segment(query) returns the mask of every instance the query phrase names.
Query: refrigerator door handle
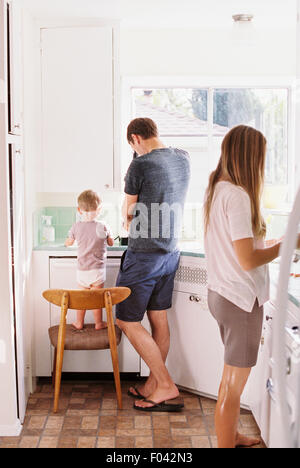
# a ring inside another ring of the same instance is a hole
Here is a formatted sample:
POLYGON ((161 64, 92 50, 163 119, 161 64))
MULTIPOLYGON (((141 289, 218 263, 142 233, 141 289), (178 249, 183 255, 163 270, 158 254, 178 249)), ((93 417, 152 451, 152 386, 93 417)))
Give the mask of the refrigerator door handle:
POLYGON ((267 381, 267 386, 266 384, 267 391, 270 397, 274 403, 276 403, 276 399, 274 395, 274 384, 272 379, 270 377, 267 381))

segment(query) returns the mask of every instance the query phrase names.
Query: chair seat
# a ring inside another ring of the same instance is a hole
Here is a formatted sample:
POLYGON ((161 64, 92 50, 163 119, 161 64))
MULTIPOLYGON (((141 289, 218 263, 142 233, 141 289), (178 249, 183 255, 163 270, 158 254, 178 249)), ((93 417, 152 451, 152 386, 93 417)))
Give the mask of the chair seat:
MULTIPOLYGON (((66 325, 66 330, 65 343, 64 350, 97 350, 108 349, 110 348, 107 328, 99 330, 96 330, 94 324, 85 324, 83 330, 78 330, 72 325, 66 325)), ((48 331, 51 343, 55 348, 57 348, 59 325, 50 327, 48 331)), ((122 333, 120 329, 115 325, 117 345, 119 345, 121 341, 122 333)))

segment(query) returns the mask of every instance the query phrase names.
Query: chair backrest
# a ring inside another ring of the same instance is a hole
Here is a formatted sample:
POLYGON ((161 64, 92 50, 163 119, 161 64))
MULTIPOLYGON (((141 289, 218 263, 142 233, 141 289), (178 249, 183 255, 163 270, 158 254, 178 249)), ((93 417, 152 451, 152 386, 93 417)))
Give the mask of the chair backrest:
POLYGON ((85 290, 74 290, 52 289, 47 290, 43 292, 43 297, 49 302, 58 306, 62 306, 63 300, 66 296, 68 300, 66 305, 68 309, 87 310, 91 310, 105 307, 105 297, 110 296, 111 304, 114 305, 124 301, 131 293, 131 289, 124 287, 113 287, 111 288, 85 290))

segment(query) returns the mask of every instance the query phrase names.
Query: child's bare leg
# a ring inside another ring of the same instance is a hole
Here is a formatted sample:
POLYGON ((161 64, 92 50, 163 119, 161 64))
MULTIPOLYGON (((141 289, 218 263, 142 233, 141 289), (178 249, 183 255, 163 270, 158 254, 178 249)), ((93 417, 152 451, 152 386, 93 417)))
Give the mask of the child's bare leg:
POLYGON ((84 329, 83 328, 84 324, 84 320, 86 311, 84 310, 77 310, 76 313, 76 323, 75 321, 72 325, 78 330, 84 329))
MULTIPOLYGON (((79 330, 83 329, 84 324, 84 320, 86 312, 86 310, 77 310, 76 313, 76 323, 75 321, 72 325, 78 330, 79 330)), ((84 286, 79 285, 80 289, 82 289, 86 290, 87 288, 82 287, 84 286)))
MULTIPOLYGON (((103 314, 102 309, 95 309, 93 311, 95 323, 95 329, 98 330, 102 329, 107 328, 107 323, 103 321, 103 314)), ((101 284, 96 286, 92 286, 91 289, 102 289, 104 285, 104 283, 101 284)))

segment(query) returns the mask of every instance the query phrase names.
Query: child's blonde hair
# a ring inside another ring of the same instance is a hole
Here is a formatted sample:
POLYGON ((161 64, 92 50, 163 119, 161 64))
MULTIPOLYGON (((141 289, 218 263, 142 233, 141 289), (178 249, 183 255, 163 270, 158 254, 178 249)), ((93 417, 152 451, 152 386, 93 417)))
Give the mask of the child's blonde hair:
POLYGON ((102 202, 100 196, 95 192, 91 190, 86 190, 80 194, 77 201, 78 203, 78 207, 83 211, 88 212, 95 211, 98 209, 102 202))

